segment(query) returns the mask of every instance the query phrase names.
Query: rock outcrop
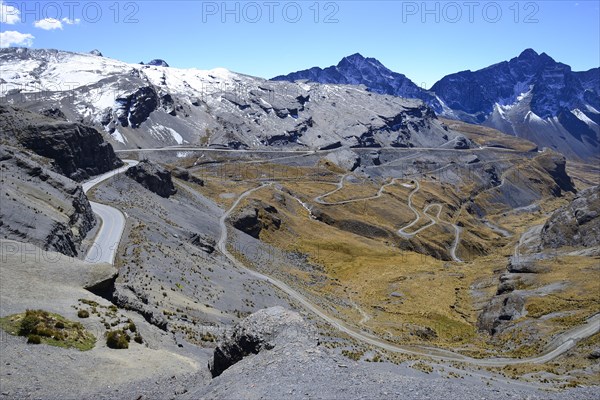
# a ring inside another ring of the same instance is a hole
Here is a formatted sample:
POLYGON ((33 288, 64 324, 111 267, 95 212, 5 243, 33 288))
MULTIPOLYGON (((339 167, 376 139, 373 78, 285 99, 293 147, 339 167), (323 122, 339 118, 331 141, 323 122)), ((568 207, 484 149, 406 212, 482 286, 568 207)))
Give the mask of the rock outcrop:
POLYGON ((25 147, 44 157, 52 160, 55 171, 77 181, 85 180, 91 176, 103 173, 123 165, 122 161, 116 156, 111 145, 105 142, 102 136, 96 129, 80 124, 63 121, 65 115, 59 110, 50 113, 53 118, 9 106, 0 105, 0 136, 11 144, 25 147))
POLYGON ((161 166, 149 160, 143 160, 136 165, 131 167, 126 171, 126 175, 130 177, 152 192, 162 197, 167 198, 176 193, 176 190, 173 184, 170 172, 161 166))
POLYGON ((343 169, 348 171, 352 171, 359 167, 361 159, 359 155, 352 151, 348 149, 342 149, 331 152, 324 159, 328 161, 343 169))
POLYGON ((187 170, 183 168, 179 167, 177 167, 172 170, 171 171, 171 175, 176 178, 179 179, 189 182, 197 184, 200 186, 204 186, 204 180, 193 175, 187 170))
POLYGON ((169 67, 169 64, 165 61, 161 59, 154 59, 152 60, 145 65, 156 66, 165 67, 169 67))
POLYGON ((286 310, 282 307, 278 306, 261 310, 249 316, 234 327, 219 343, 214 352, 213 358, 209 363, 209 368, 213 377, 219 376, 228 368, 251 354, 257 354, 262 351, 267 351, 279 346, 287 346, 291 344, 300 344, 307 347, 315 347, 318 343, 318 338, 316 332, 310 325, 306 323, 298 313, 286 310))
POLYGON ((556 187, 552 189, 555 195, 559 196, 564 192, 571 192, 575 193, 576 191, 573 181, 566 171, 566 161, 565 157, 557 153, 547 151, 543 154, 535 158, 536 164, 550 175, 556 184, 556 187))
POLYGON ((568 205, 561 208, 554 212, 544 225, 541 232, 542 247, 547 248, 557 248, 565 246, 590 248, 600 246, 600 186, 593 186, 579 193, 575 199, 568 205))
POLYGON ((483 310, 478 319, 477 325, 479 330, 485 331, 493 335, 497 333, 501 330, 503 325, 510 321, 516 319, 524 313, 525 299, 518 291, 509 291, 509 293, 505 293, 494 297, 488 305, 483 310))
MULTIPOLYGON (((147 86, 138 88, 132 92, 124 94, 115 100, 114 116, 122 127, 128 127, 137 128, 145 121, 149 118, 150 114, 156 110, 160 104, 159 96, 156 90, 150 86, 147 86)), ((110 115, 107 119, 110 121, 110 115)))
POLYGON ((253 237, 258 238, 263 229, 279 229, 281 225, 281 219, 277 216, 278 212, 276 208, 256 200, 249 205, 243 208, 233 216, 231 218, 231 223, 236 229, 240 230, 253 237))

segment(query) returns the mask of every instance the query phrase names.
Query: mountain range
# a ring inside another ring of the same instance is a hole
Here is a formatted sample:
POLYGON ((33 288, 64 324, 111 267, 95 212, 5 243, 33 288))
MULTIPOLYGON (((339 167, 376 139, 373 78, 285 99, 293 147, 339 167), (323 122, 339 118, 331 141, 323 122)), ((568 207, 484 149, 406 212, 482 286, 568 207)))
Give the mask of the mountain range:
POLYGON ((100 56, 97 52, 85 54, 53 50, 9 49, 0 49, 0 60, 3 69, 0 96, 5 102, 38 112, 54 112, 48 108, 56 108, 64 119, 93 126, 105 134, 106 139, 118 149, 158 147, 184 145, 252 149, 277 146, 290 148, 315 150, 342 147, 437 147, 453 141, 458 135, 447 129, 430 108, 421 101, 371 93, 362 88, 338 85, 277 82, 236 73, 220 68, 206 71, 165 67, 166 62, 159 60, 146 64, 131 64, 100 56))
POLYGON ((157 147, 183 144, 237 148, 258 148, 268 146, 284 146, 305 149, 326 149, 334 147, 386 147, 441 146, 457 137, 436 116, 495 128, 505 133, 530 140, 541 148, 548 147, 571 159, 598 160, 600 148, 600 68, 578 73, 547 55, 528 48, 517 57, 477 71, 464 71, 445 76, 428 90, 421 88, 404 75, 390 70, 377 60, 356 54, 343 58, 337 65, 323 69, 316 67, 267 80, 233 72, 220 68, 207 71, 172 68, 166 61, 157 59, 145 64, 130 64, 105 57, 97 50, 87 54, 51 50, 0 49, 2 68, 0 95, 8 102, 36 111, 47 111, 48 104, 54 104, 67 120, 91 125, 105 132, 105 136, 116 148, 157 147))
POLYGON ((427 90, 416 85, 404 75, 392 71, 373 58, 366 58, 357 53, 342 59, 337 65, 322 69, 317 67, 272 78, 276 81, 307 81, 325 83, 363 85, 373 92, 423 100, 441 116, 492 127, 509 134, 529 139, 542 147, 550 147, 572 158, 590 159, 598 157, 600 134, 600 67, 583 72, 573 72, 570 66, 556 61, 544 53, 539 54, 531 49, 526 49, 519 56, 476 71, 469 70, 447 75, 427 90))

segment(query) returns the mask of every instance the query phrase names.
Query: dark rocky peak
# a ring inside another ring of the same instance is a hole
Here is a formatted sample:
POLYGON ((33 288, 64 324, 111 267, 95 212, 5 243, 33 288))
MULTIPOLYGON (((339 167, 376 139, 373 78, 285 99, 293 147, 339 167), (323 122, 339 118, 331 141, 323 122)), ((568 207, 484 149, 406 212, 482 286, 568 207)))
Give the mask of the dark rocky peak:
POLYGON ((99 50, 95 49, 91 51, 90 50, 90 54, 96 56, 103 57, 103 55, 99 50))
POLYGON ((338 64, 324 69, 317 67, 291 73, 287 75, 279 76, 271 79, 277 81, 294 81, 307 79, 314 82, 330 84, 342 84, 365 85, 368 90, 376 93, 408 98, 417 98, 423 100, 437 112, 441 112, 442 107, 433 94, 419 87, 404 75, 391 71, 375 58, 366 58, 358 52, 342 59, 338 64))
POLYGON ((363 64, 367 61, 367 59, 359 53, 356 53, 349 56, 344 57, 337 65, 338 68, 345 68, 349 66, 352 66, 357 67, 363 64))
POLYGON ((518 57, 518 59, 523 60, 529 60, 536 59, 539 55, 536 51, 530 48, 526 48, 518 57))
POLYGON ((152 66, 169 67, 169 64, 165 61, 161 59, 154 59, 149 62, 146 64, 152 66))

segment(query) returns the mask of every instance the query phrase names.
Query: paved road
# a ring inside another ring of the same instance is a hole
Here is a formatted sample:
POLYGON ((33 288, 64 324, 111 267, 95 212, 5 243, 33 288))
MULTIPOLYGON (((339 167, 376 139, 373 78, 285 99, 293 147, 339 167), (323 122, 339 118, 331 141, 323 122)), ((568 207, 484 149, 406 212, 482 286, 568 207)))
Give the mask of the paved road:
MULTIPOLYGON (((173 146, 171 147, 131 149, 124 149, 114 150, 118 153, 131 152, 175 151, 198 151, 221 152, 254 153, 327 153, 339 149, 332 149, 324 150, 318 149, 314 150, 306 149, 290 149, 286 150, 280 149, 241 149, 217 148, 190 146, 173 146)), ((497 147, 490 147, 486 146, 482 147, 467 149, 458 149, 438 147, 430 147, 408 148, 386 146, 388 147, 354 147, 349 149, 353 151, 368 151, 391 150, 402 152, 416 152, 425 150, 430 151, 455 152, 467 152, 491 150, 502 152, 519 153, 528 153, 528 152, 505 148, 497 147)))
MULTIPOLYGON (((84 261, 92 263, 106 263, 113 264, 123 232, 125 225, 125 217, 121 211, 108 205, 94 202, 90 202, 93 212, 101 219, 101 226, 95 238, 94 242, 90 247, 84 261)), ((129 167, 137 164, 137 161, 129 160, 123 160, 127 164, 120 168, 98 176, 82 184, 83 189, 86 194, 95 186, 118 174, 125 172, 129 167)))
POLYGON ((249 269, 235 258, 227 249, 228 232, 226 220, 244 199, 253 193, 272 184, 264 184, 259 187, 251 189, 243 193, 220 219, 221 234, 217 245, 220 252, 239 268, 255 278, 266 281, 277 287, 298 302, 308 310, 328 323, 336 329, 359 341, 393 352, 429 357, 441 361, 458 361, 480 366, 501 367, 508 365, 527 363, 543 363, 554 359, 574 346, 577 341, 600 332, 600 313, 590 318, 586 324, 557 336, 548 350, 539 356, 522 359, 494 358, 486 359, 476 359, 443 349, 415 346, 410 347, 392 344, 370 334, 360 331, 329 315, 313 304, 301 294, 279 280, 249 269))

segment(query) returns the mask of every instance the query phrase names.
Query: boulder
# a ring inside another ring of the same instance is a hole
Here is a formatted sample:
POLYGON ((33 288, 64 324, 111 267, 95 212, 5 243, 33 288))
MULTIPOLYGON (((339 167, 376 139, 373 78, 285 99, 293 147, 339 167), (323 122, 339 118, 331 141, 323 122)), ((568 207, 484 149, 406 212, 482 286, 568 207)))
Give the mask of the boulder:
POLYGON ((209 368, 213 377, 219 376, 228 368, 247 356, 272 349, 278 346, 287 346, 291 344, 299 343, 307 347, 315 347, 318 343, 318 336, 316 332, 310 325, 306 323, 298 313, 287 310, 280 306, 276 306, 258 311, 238 323, 218 344, 214 351, 213 359, 209 361, 209 368))
POLYGON ((588 356, 589 359, 595 360, 600 359, 600 348, 596 348, 598 349, 594 349, 588 356))
POLYGON ((143 160, 136 165, 131 167, 126 171, 126 175, 133 179, 149 190, 162 197, 167 198, 176 193, 176 190, 173 184, 170 172, 161 166, 149 160, 143 160))
POLYGON ((470 144, 469 140, 465 137, 461 135, 460 135, 455 138, 454 147, 454 149, 468 149, 470 148, 470 144))
POLYGON ((191 244, 199 248, 208 254, 212 254, 214 252, 216 244, 215 240, 204 235, 198 234, 193 234, 189 240, 191 244))

